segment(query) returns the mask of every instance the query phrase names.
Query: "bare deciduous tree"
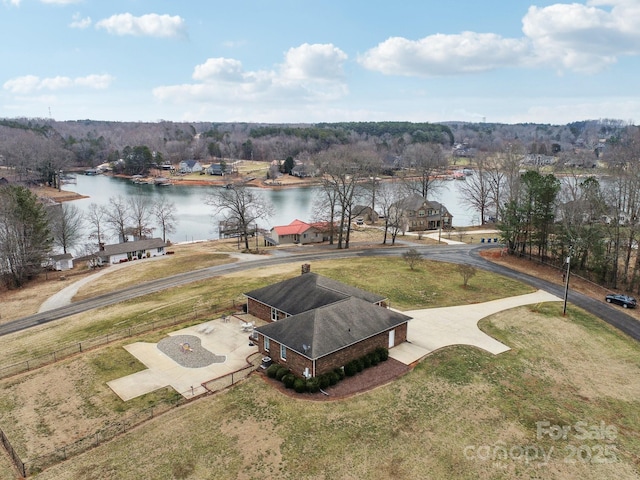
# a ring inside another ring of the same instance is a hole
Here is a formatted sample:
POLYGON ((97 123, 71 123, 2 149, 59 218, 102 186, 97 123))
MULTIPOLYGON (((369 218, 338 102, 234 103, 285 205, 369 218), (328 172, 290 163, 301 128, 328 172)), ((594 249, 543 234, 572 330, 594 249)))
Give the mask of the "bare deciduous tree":
POLYGON ((475 276, 478 270, 473 266, 468 264, 459 264, 456 269, 463 279, 463 286, 465 289, 468 285, 469 280, 475 276))
POLYGON ((446 164, 441 145, 430 143, 420 143, 407 146, 403 154, 403 162, 407 170, 404 176, 406 187, 409 193, 416 193, 420 195, 424 198, 428 198, 429 193, 433 191, 436 187, 436 175, 446 164))
POLYGON ((395 244, 396 237, 402 228, 402 210, 395 207, 402 198, 402 192, 403 188, 401 184, 397 182, 385 182, 380 185, 378 192, 378 203, 380 212, 384 219, 384 233, 383 244, 386 244, 388 235, 391 235, 392 244, 395 244))
POLYGON ((360 144, 354 145, 333 147, 325 152, 316 159, 317 164, 323 175, 323 188, 328 191, 336 192, 336 204, 339 208, 338 248, 349 248, 349 242, 351 229, 352 211, 359 194, 359 183, 365 178, 370 170, 370 165, 376 155, 368 145, 360 144))
POLYGON ((148 237, 152 233, 153 229, 151 225, 152 208, 152 204, 149 197, 141 195, 133 195, 128 198, 127 203, 129 211, 129 219, 131 219, 134 239, 143 239, 148 237))
POLYGON ((162 232, 162 238, 166 243, 166 235, 175 232, 177 220, 176 215, 176 207, 174 202, 169 201, 166 197, 162 196, 153 204, 152 209, 153 214, 155 217, 156 221, 162 232))
POLYGON ((241 185, 235 185, 234 188, 219 188, 207 196, 205 200, 206 204, 214 207, 214 215, 218 215, 222 217, 224 221, 233 224, 238 234, 244 238, 245 245, 245 249, 249 251, 249 244, 248 237, 251 230, 251 226, 254 226, 254 232, 257 236, 257 221, 272 216, 273 212, 273 205, 261 195, 248 187, 241 185))
POLYGON ((88 237, 96 239, 98 245, 102 244, 105 238, 104 226, 107 221, 107 213, 105 207, 101 205, 97 205, 96 203, 91 203, 88 208, 85 214, 85 217, 91 229, 88 237))
POLYGON ((64 203, 63 204, 51 207, 49 211, 49 226, 53 239, 54 244, 62 249, 65 254, 79 243, 82 238, 84 229, 84 221, 82 213, 79 208, 72 204, 64 203))
POLYGON ((411 270, 414 270, 416 266, 422 261, 422 256, 416 249, 412 248, 402 254, 402 258, 406 261, 409 266, 411 270))
POLYGON ((474 174, 466 177, 465 181, 459 184, 459 188, 465 203, 479 213, 481 226, 486 223, 487 213, 490 204, 491 182, 491 177, 486 171, 486 164, 484 155, 479 155, 476 160, 476 168, 474 174))
POLYGON ((119 242, 124 242, 128 241, 128 237, 127 232, 128 228, 128 224, 130 220, 125 199, 121 195, 109 198, 108 205, 105 210, 106 223, 114 234, 119 240, 119 242))

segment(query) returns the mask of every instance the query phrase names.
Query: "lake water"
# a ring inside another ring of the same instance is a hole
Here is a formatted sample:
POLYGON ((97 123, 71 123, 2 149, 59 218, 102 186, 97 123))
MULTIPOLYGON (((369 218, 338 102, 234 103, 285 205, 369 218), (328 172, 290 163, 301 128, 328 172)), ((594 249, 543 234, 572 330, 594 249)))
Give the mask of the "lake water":
MULTIPOLYGON (((218 238, 218 218, 214 218, 212 207, 205 204, 206 195, 218 187, 186 186, 174 185, 170 186, 138 185, 129 180, 102 175, 94 176, 77 175, 77 183, 64 185, 64 190, 75 192, 90 197, 72 202, 85 212, 91 203, 107 206, 110 197, 121 195, 126 198, 132 195, 144 195, 153 200, 163 195, 176 204, 178 222, 176 232, 169 236, 173 243, 188 241, 214 239, 218 238)), ((274 205, 275 215, 259 223, 260 227, 268 229, 277 225, 285 225, 296 219, 312 221, 313 200, 318 191, 318 188, 292 188, 279 190, 261 189, 254 190, 274 205)), ((467 226, 479 223, 478 215, 473 213, 461 200, 458 187, 459 181, 445 181, 431 199, 443 203, 452 214, 454 226, 467 226)), ((160 231, 155 231, 155 235, 160 235, 160 231)))

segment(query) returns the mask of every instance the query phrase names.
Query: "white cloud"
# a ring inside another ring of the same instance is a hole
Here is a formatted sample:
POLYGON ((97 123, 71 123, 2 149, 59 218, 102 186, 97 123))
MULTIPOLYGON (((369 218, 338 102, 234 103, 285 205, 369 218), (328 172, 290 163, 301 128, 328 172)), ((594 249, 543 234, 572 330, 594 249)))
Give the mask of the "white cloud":
POLYGON ((64 76, 51 77, 42 79, 33 75, 28 75, 8 80, 3 84, 3 88, 8 91, 15 94, 29 94, 33 92, 46 90, 51 91, 57 91, 77 87, 95 89, 107 89, 114 80, 114 77, 107 75, 90 75, 83 77, 72 78, 64 76))
POLYGON ((636 0, 590 0, 586 4, 574 3, 558 3, 542 8, 531 6, 522 21, 524 37, 520 38, 504 38, 496 34, 468 32, 452 35, 438 34, 415 40, 398 37, 392 37, 367 51, 358 59, 366 69, 390 75, 421 76, 434 76, 473 73, 514 66, 553 68, 559 71, 570 70, 578 72, 595 73, 616 62, 621 55, 640 55, 640 3, 636 0))
POLYGON ((3 0, 3 3, 6 4, 16 6, 20 6, 22 0, 3 0))
POLYGON ((112 15, 111 17, 96 22, 96 28, 100 28, 105 29, 108 33, 122 36, 126 35, 143 36, 162 37, 167 38, 184 36, 186 29, 185 22, 180 16, 176 16, 153 14, 148 14, 136 17, 129 13, 112 15))
POLYGON ((40 82, 40 79, 36 76, 30 75, 26 75, 28 76, 19 77, 6 81, 3 85, 4 89, 17 94, 23 94, 28 93, 37 89, 40 82))
POLYGON ((640 5, 637 1, 621 0, 597 0, 585 5, 575 3, 571 4, 557 4, 542 8, 531 6, 523 20, 523 32, 533 43, 538 62, 555 65, 559 70, 567 69, 581 72, 594 73, 616 62, 618 57, 624 55, 638 55, 640 51, 640 33, 636 27, 640 22, 640 5), (609 10, 599 9, 597 5, 614 7, 609 10))
POLYGON ((234 59, 224 58, 210 58, 203 64, 196 66, 192 77, 195 80, 209 83, 217 81, 234 82, 242 81, 244 73, 242 65, 240 61, 234 59))
POLYGON ((68 25, 72 28, 85 29, 89 27, 92 23, 91 17, 87 17, 83 18, 82 17, 80 13, 75 13, 72 18, 72 22, 68 25))
POLYGON ((324 79, 332 81, 343 76, 343 71, 342 66, 348 57, 343 51, 331 44, 310 44, 306 43, 298 47, 289 49, 286 54, 284 63, 281 68, 283 76, 293 80, 319 80, 324 79))
POLYGON ((152 92, 158 100, 177 103, 184 102, 202 102, 216 104, 230 104, 234 103, 247 104, 251 102, 262 101, 271 105, 291 101, 304 103, 331 100, 343 97, 348 92, 344 81, 343 64, 348 57, 344 52, 330 44, 304 44, 286 51, 284 63, 271 70, 246 71, 239 60, 227 58, 210 58, 195 67, 192 76, 197 83, 156 87, 152 92))
POLYGON ((392 37, 366 52, 358 61, 366 68, 387 74, 415 76, 433 76, 486 71, 505 66, 512 66, 520 63, 528 48, 526 41, 517 39, 507 39, 495 34, 482 34, 471 32, 465 32, 455 35, 436 34, 414 41, 399 37, 392 37))
POLYGON ((222 46, 229 48, 238 48, 246 45, 248 41, 244 40, 229 40, 222 42, 222 46))

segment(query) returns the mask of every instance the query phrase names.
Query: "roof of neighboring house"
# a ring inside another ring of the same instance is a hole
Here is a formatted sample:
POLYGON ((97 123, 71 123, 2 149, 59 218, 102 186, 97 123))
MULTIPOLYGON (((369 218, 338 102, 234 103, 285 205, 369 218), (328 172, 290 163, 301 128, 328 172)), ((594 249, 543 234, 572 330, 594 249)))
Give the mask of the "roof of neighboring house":
POLYGON ((296 219, 288 225, 282 226, 274 226, 271 230, 276 232, 279 236, 300 234, 313 227, 313 225, 307 223, 300 220, 296 219))
POLYGON ((275 231, 279 236, 288 235, 298 235, 303 233, 311 228, 315 228, 321 231, 325 231, 329 229, 330 225, 330 222, 321 222, 307 223, 300 220, 296 219, 288 225, 282 226, 276 226, 271 228, 271 231, 275 231))
POLYGON ((404 210, 416 211, 423 207, 425 204, 429 207, 436 210, 443 209, 443 213, 449 213, 444 205, 436 201, 430 201, 418 194, 413 194, 399 201, 396 205, 397 205, 404 210))
POLYGON ((258 332, 313 360, 324 356, 373 336, 389 330, 409 321, 411 317, 371 303, 355 297, 349 297, 342 300, 256 328, 258 332))
POLYGON ((355 205, 352 209, 352 216, 356 216, 369 214, 373 212, 373 210, 370 206, 364 205, 355 205))
POLYGON ((64 253, 66 254, 60 254, 52 255, 50 256, 51 260, 56 261, 72 259, 73 258, 72 254, 68 253, 64 253))
POLYGON ((190 159, 192 160, 185 160, 181 162, 180 161, 180 165, 185 165, 191 168, 192 167, 199 163, 197 160, 190 159))
POLYGON ((99 251, 97 254, 101 256, 108 256, 140 251, 155 248, 163 247, 167 244, 160 238, 154 238, 141 240, 108 245, 105 245, 103 250, 99 251))
POLYGON ((358 298, 372 304, 383 301, 385 297, 354 287, 350 286, 315 273, 309 272, 278 283, 261 288, 245 293, 246 296, 291 315, 295 315, 352 297, 358 298))

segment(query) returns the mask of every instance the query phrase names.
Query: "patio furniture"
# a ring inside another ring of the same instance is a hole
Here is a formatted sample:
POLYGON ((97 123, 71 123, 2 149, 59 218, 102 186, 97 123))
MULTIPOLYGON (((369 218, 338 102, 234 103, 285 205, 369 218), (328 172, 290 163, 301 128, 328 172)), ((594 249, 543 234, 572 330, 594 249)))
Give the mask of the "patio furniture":
POLYGON ((241 330, 245 332, 248 332, 253 330, 254 326, 255 325, 251 322, 243 322, 241 326, 241 330))

